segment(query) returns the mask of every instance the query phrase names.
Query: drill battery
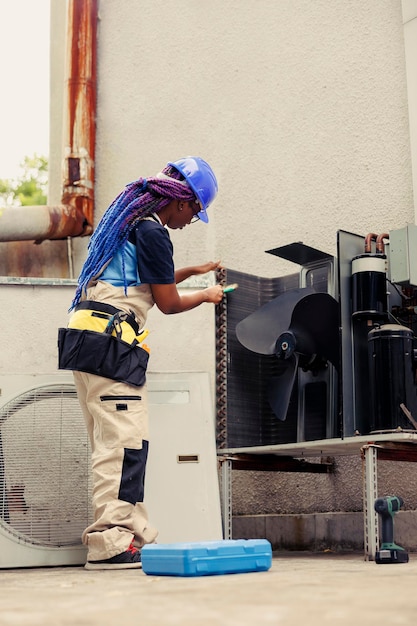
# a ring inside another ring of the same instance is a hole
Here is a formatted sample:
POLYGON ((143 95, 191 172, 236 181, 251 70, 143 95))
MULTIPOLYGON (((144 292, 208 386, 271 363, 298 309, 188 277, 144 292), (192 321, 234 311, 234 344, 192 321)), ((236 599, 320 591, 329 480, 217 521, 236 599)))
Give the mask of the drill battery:
POLYGON ((409 561, 409 557, 408 552, 401 548, 382 548, 376 552, 375 561, 378 564, 406 563, 409 561))

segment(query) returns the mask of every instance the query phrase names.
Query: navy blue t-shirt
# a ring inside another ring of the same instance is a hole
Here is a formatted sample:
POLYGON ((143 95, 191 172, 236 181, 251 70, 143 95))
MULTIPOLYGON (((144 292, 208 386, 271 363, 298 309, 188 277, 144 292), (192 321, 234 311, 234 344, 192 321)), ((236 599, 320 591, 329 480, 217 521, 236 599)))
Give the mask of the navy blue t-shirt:
POLYGON ((175 282, 173 255, 173 247, 167 229, 154 219, 146 219, 139 222, 129 235, 127 243, 117 251, 108 265, 98 278, 110 283, 115 286, 124 286, 122 265, 124 256, 125 272, 128 286, 144 284, 171 284, 175 282))

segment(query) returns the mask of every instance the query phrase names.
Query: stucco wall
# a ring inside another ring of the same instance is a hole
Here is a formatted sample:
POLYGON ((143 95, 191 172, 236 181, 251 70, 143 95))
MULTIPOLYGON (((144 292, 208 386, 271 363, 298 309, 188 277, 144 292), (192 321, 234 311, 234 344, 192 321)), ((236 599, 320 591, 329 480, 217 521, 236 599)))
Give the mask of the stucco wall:
POLYGON ((395 0, 313 0, 233 0, 202 3, 197 0, 167 1, 100 0, 97 165, 97 197, 99 213, 129 179, 157 172, 169 159, 191 153, 202 154, 213 166, 218 176, 220 188, 218 199, 210 211, 211 223, 208 229, 202 223, 174 236, 178 264, 209 256, 220 257, 227 267, 267 276, 279 275, 287 266, 263 253, 266 249, 298 240, 333 253, 337 228, 360 233, 381 232, 414 220, 401 3, 395 0))

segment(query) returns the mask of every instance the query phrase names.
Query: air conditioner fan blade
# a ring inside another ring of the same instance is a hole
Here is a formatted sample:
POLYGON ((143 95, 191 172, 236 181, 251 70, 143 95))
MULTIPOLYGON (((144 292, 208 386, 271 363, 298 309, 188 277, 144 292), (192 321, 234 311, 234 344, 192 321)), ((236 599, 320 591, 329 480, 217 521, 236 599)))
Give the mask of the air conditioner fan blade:
POLYGON ((277 358, 287 368, 281 376, 271 379, 267 393, 269 402, 274 413, 279 420, 285 420, 297 374, 298 367, 312 371, 324 367, 326 361, 330 361, 337 369, 339 365, 339 310, 337 301, 328 294, 322 293, 313 293, 302 298, 294 308, 289 328, 278 336, 276 341, 275 354, 277 358))
POLYGON ((309 294, 315 294, 314 290, 308 287, 291 290, 280 295, 273 299, 245 318, 236 325, 236 335, 239 342, 245 347, 255 353, 265 355, 274 355, 277 338, 289 327, 294 308, 298 302, 309 294))
POLYGON ((326 293, 315 293, 306 296, 296 304, 293 312, 289 329, 296 336, 298 335, 304 339, 300 344, 309 345, 312 355, 315 354, 329 361, 337 368, 339 367, 340 349, 339 324, 339 306, 337 301, 333 297, 326 293))
POLYGON ((297 374, 299 361, 299 355, 295 353, 291 355, 287 361, 286 360, 287 365, 281 375, 273 378, 269 382, 267 390, 267 398, 274 414, 280 421, 285 421, 287 414, 293 389, 297 374))

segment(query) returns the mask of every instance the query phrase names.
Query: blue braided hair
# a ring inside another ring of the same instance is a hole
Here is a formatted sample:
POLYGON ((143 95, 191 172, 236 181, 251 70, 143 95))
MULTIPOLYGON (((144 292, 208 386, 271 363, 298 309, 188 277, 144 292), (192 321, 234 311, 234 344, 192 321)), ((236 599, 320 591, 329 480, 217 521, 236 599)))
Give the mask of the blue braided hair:
MULTIPOLYGON (((159 175, 147 179, 141 178, 128 184, 109 206, 99 222, 88 244, 88 254, 79 276, 77 289, 69 310, 70 311, 77 305, 92 280, 97 277, 105 264, 110 261, 117 249, 125 244, 131 231, 139 221, 153 213, 157 213, 173 199, 177 199, 187 201, 195 199, 195 195, 188 185, 183 183, 184 177, 173 166, 166 166, 159 175)), ((125 288, 125 294, 127 289, 124 262, 123 269, 125 288)))

